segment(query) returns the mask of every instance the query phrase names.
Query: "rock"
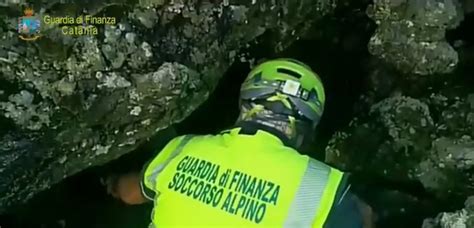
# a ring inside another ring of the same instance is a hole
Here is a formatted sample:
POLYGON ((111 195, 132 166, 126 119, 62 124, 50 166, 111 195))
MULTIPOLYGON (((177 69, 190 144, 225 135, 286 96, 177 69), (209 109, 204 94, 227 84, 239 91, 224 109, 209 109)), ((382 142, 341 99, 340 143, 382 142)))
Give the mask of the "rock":
POLYGON ((445 212, 441 213, 435 218, 430 218, 424 220, 422 228, 467 228, 474 227, 474 210, 473 205, 474 197, 472 196, 466 200, 465 204, 465 208, 455 212, 445 212))
POLYGON ((160 6, 164 4, 165 2, 165 0, 140 0, 139 2, 141 6, 160 6))
MULTIPOLYGON (((109 9, 121 16, 114 25, 97 25, 99 35, 65 36, 58 25, 45 25, 41 39, 30 43, 21 42, 16 31, 17 18, 14 12, 0 15, 0 57, 0 85, 11 85, 0 94, 0 119, 15 127, 0 130, 0 212, 26 201, 34 195, 69 176, 89 167, 101 165, 132 151, 156 132, 185 118, 201 104, 214 89, 220 78, 233 61, 229 56, 230 51, 237 52, 243 46, 265 32, 271 32, 277 39, 267 42, 278 50, 290 45, 297 35, 306 30, 308 24, 333 11, 335 6, 333 0, 302 0, 273 5, 271 1, 233 3, 214 1, 173 1, 145 0, 133 5, 124 5, 126 1, 93 1, 86 4, 82 1, 71 1, 67 6, 59 1, 39 1, 34 7, 38 15, 50 14, 61 16, 83 13, 83 9, 92 14, 107 14, 109 9)), ((9 0, 2 10, 18 12, 18 6, 9 0)))
POLYGON ((49 108, 46 103, 33 104, 34 95, 29 92, 23 89, 19 94, 11 95, 9 98, 9 102, 0 102, 0 110, 3 110, 4 116, 11 119, 18 125, 24 126, 26 129, 33 130, 39 130, 45 126, 49 126, 50 122, 49 108))
POLYGON ((108 73, 105 75, 99 72, 97 72, 96 76, 100 83, 97 88, 101 88, 104 87, 111 89, 118 88, 126 88, 131 86, 131 83, 121 76, 119 76, 119 72, 114 72, 108 73))
POLYGON ((5 6, 16 5, 26 2, 23 0, 8 0, 0 2, 0 6, 5 6))
POLYGON ((463 12, 457 0, 399 0, 395 1, 387 0, 377 0, 368 8, 367 13, 376 23, 378 27, 375 33, 372 37, 369 43, 369 51, 374 55, 394 65, 400 72, 423 75, 427 75, 452 72, 459 60, 457 52, 449 45, 445 39, 445 30, 456 28, 463 19, 463 12))
POLYGON ((157 23, 158 19, 157 12, 152 8, 143 10, 135 9, 131 15, 132 17, 133 18, 139 21, 144 26, 149 29, 153 28, 156 23, 157 23))
POLYGON ((326 160, 344 169, 355 170, 369 170, 382 176, 386 176, 395 180, 404 180, 409 179, 409 171, 412 166, 418 164, 419 160, 429 147, 431 142, 430 136, 434 130, 434 124, 427 105, 419 100, 403 96, 399 96, 386 99, 374 105, 371 110, 369 115, 373 121, 368 122, 354 121, 349 131, 337 133, 329 143, 326 152, 326 160))
POLYGON ((459 182, 453 181, 456 179, 467 183, 465 187, 467 189, 471 188, 472 184, 470 181, 474 177, 467 171, 474 167, 474 143, 469 136, 467 138, 458 140, 447 138, 439 138, 434 141, 431 152, 426 160, 422 161, 416 171, 416 176, 424 186, 427 189, 436 192, 442 192, 446 194, 458 188, 459 182))
POLYGON ((472 95, 450 97, 439 94, 432 94, 431 96, 418 99, 402 96, 390 97, 372 106, 371 111, 367 117, 355 119, 347 130, 336 133, 331 140, 326 150, 326 160, 331 163, 345 170, 354 171, 363 171, 389 180, 406 182, 411 181, 421 182, 426 190, 434 194, 440 199, 446 200, 452 197, 462 197, 474 194, 472 182, 474 178, 470 171, 474 166, 474 124, 470 124, 474 109, 471 103, 472 95))

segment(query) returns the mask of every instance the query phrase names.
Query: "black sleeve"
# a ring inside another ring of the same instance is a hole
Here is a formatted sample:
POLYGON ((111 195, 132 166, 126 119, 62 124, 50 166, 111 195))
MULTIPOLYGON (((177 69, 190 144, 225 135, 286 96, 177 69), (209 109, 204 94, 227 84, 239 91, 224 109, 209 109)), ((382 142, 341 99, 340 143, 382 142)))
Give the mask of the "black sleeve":
POLYGON ((362 212, 360 210, 358 197, 351 193, 351 185, 350 183, 352 178, 350 173, 345 173, 341 181, 337 192, 335 198, 334 202, 324 226, 324 228, 364 228, 364 221, 362 212))
POLYGON ((358 204, 358 198, 348 190, 347 191, 338 202, 335 202, 333 207, 325 223, 324 228, 364 228, 364 222, 362 213, 358 204))

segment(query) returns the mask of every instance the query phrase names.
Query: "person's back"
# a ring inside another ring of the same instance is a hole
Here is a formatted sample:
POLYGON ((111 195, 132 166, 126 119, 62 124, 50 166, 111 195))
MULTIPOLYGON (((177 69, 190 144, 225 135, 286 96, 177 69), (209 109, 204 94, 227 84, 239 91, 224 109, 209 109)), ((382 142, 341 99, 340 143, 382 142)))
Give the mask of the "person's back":
POLYGON ((349 192, 345 174, 316 160, 299 154, 297 150, 309 139, 311 139, 323 113, 325 100, 324 88, 318 75, 303 63, 290 59, 278 59, 262 63, 253 69, 241 87, 240 102, 241 111, 235 128, 214 136, 183 136, 173 139, 144 169, 141 178, 135 174, 120 178, 117 184, 109 184, 110 192, 116 197, 129 204, 145 203, 144 197, 154 202, 153 219, 152 226, 165 227, 280 227, 353 228, 370 227, 371 209, 349 192))
POLYGON ((279 138, 262 130, 250 133, 239 128, 214 136, 183 136, 172 141, 146 169, 145 177, 151 177, 145 181, 151 199, 154 192, 160 192, 155 204, 153 219, 158 226, 203 227, 301 227, 321 227, 331 208, 333 202, 321 201, 325 193, 325 199, 334 199, 343 175, 342 173, 306 156, 301 155, 293 149, 285 146, 279 138), (155 177, 153 173, 160 176, 155 177))

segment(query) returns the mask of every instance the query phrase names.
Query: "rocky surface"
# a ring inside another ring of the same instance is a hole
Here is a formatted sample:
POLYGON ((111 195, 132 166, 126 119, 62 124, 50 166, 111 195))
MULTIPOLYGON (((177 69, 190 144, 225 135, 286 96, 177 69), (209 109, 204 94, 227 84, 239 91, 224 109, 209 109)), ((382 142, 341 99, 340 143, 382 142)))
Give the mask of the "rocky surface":
POLYGON ((463 197, 474 193, 472 169, 474 165, 474 94, 450 97, 439 94, 434 94, 430 96, 417 99, 400 95, 387 98, 372 106, 370 111, 366 117, 362 117, 353 121, 347 131, 339 132, 333 137, 326 151, 327 161, 344 169, 358 172, 363 171, 394 181, 412 181, 421 182, 425 189, 443 199, 455 196, 463 197))
POLYGON ((456 52, 445 39, 445 33, 447 29, 452 29, 458 26, 462 20, 464 13, 458 0, 375 0, 373 5, 368 8, 367 13, 374 20, 378 26, 377 30, 370 41, 368 46, 371 53, 376 56, 395 66, 398 70, 407 74, 429 75, 441 73, 449 73, 454 69, 459 60, 456 52))
POLYGON ((423 228, 444 227, 473 227, 471 206, 472 198, 466 202, 466 208, 461 210, 463 201, 469 196, 474 195, 473 181, 474 131, 474 86, 472 78, 472 33, 464 29, 472 26, 472 15, 469 1, 383 1, 375 1, 366 11, 367 15, 376 22, 377 27, 368 44, 368 50, 373 56, 368 61, 366 90, 362 95, 360 101, 355 103, 353 112, 355 116, 348 125, 334 134, 326 148, 326 161, 344 170, 353 172, 360 182, 355 184, 362 187, 357 190, 377 211, 380 227, 422 227, 421 218, 436 217, 425 221, 423 228), (437 216, 440 211, 447 211, 437 216), (399 196, 390 193, 397 192, 399 196))
POLYGON ((16 29, 22 1, 6 1, 1 5, 0 32, 0 211, 27 200, 40 191, 86 168, 103 164, 131 151, 159 130, 186 117, 203 102, 215 86, 242 46, 265 32, 271 32, 276 39, 270 44, 277 49, 284 49, 306 29, 308 24, 333 10, 334 2, 330 0, 311 1, 307 0, 281 2, 269 1, 213 1, 143 1, 128 6, 122 1, 69 1, 65 4, 58 3, 65 1, 32 2, 38 15, 43 16, 47 14, 59 16, 86 14, 117 16, 116 25, 98 26, 99 36, 64 36, 59 25, 45 25, 40 39, 34 42, 26 42, 19 39, 16 29))
POLYGON ((470 196, 465 203, 465 208, 455 212, 445 212, 441 213, 435 218, 426 219, 423 224, 422 228, 467 228, 474 227, 474 197, 470 196))

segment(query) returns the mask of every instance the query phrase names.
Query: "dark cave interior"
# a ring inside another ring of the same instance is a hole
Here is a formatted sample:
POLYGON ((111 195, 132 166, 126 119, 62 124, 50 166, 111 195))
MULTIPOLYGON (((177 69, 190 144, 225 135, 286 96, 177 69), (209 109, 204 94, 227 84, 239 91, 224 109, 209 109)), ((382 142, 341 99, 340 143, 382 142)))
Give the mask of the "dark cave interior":
MULTIPOLYGON (((354 116, 360 96, 369 90, 367 79, 369 72, 368 66, 371 59, 366 47, 374 26, 364 13, 365 4, 359 6, 349 6, 338 10, 334 16, 325 18, 314 27, 325 31, 321 34, 300 39, 284 52, 275 54, 272 47, 256 44, 242 52, 254 59, 282 57, 290 57, 298 59, 310 65, 322 78, 326 87, 327 99, 325 113, 317 131, 316 141, 311 151, 302 152, 320 159, 324 158, 324 148, 334 132, 345 127, 354 116)), ((72 228, 77 227, 147 227, 150 217, 151 205, 135 206, 127 206, 113 199, 105 193, 105 189, 100 182, 100 178, 112 173, 119 173, 138 169, 153 156, 153 152, 164 145, 173 133, 169 128, 158 134, 137 150, 105 166, 91 168, 69 178, 33 198, 29 203, 11 214, 0 216, 1 227, 43 227, 47 228, 62 227, 72 228)), ((378 227, 420 227, 424 218, 434 216, 441 211, 459 208, 463 202, 439 202, 425 192, 420 183, 395 183, 364 173, 355 173, 354 178, 354 188, 374 209, 378 214, 378 227)), ((178 134, 210 134, 231 127, 238 115, 238 99, 239 87, 250 69, 250 63, 236 61, 223 78, 214 92, 206 102, 184 121, 174 126, 178 134)), ((474 30, 470 29, 474 24, 474 14, 470 13, 460 27, 447 33, 448 40, 452 43, 462 39, 466 48, 474 49, 474 30)), ((461 54, 461 63, 454 75, 465 75, 467 71, 473 72, 473 65, 465 63, 471 61, 474 57, 461 54)), ((469 83, 474 84, 474 77, 454 77, 453 82, 458 84, 469 83)), ((2 125, 9 122, 0 120, 2 125)))

